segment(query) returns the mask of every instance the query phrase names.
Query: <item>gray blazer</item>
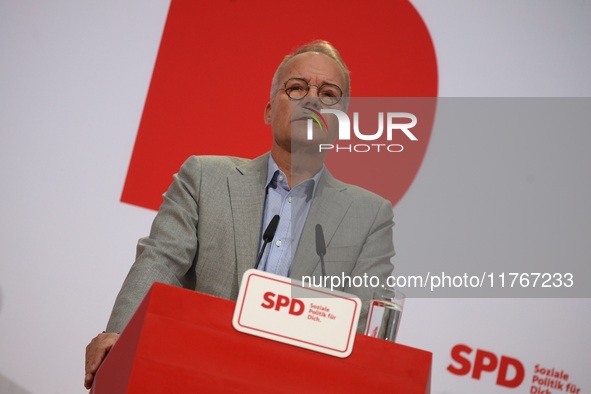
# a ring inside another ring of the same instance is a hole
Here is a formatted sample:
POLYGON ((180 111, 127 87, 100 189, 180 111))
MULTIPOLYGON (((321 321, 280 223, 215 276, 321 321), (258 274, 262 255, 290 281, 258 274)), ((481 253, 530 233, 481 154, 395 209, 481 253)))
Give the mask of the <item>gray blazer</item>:
MULTIPOLYGON (((153 223, 149 237, 139 239, 136 260, 129 272, 117 297, 107 328, 107 332, 121 332, 154 282, 160 282, 183 287, 231 300, 236 300, 243 273, 254 266, 258 252, 264 206, 268 153, 253 160, 221 156, 192 156, 185 162, 164 196, 164 200, 153 223)), ((319 181, 292 265, 290 276, 299 280, 306 275, 321 276, 320 260, 315 249, 315 227, 318 222, 322 225, 327 246, 325 261, 327 275, 376 276, 383 280, 393 272, 391 258, 394 254, 392 233, 393 215, 391 202, 361 188, 339 182, 326 169, 319 181)), ((370 300, 372 288, 342 286, 337 289, 355 294, 363 300, 370 300)), ((359 328, 364 329, 367 306, 364 302, 359 328)))

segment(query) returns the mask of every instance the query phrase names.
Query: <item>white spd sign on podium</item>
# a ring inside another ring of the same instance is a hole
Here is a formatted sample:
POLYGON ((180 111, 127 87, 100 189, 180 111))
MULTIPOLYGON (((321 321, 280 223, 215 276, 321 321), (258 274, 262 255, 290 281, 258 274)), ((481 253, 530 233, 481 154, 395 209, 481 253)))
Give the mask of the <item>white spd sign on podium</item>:
POLYGON ((253 269, 244 273, 233 318, 233 325, 236 330, 246 333, 304 348, 342 358, 349 356, 353 347, 362 302, 354 295, 322 288, 303 287, 300 281, 253 269))

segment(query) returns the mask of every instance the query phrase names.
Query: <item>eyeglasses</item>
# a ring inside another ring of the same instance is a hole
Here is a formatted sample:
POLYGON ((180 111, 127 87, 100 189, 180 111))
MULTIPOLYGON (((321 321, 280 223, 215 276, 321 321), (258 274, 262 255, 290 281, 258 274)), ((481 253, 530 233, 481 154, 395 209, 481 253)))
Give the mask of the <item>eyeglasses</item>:
POLYGON ((312 86, 316 87, 320 102, 328 106, 336 105, 342 99, 342 90, 336 85, 327 83, 320 85, 322 86, 308 84, 307 81, 300 78, 290 78, 284 84, 283 89, 289 98, 293 100, 301 100, 306 97, 309 91, 312 86))

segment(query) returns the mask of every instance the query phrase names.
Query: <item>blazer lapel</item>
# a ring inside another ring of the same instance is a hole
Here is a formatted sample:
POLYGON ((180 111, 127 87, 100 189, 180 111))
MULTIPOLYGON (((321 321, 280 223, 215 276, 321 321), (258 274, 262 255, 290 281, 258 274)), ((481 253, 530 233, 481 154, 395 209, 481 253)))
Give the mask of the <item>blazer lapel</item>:
POLYGON ((237 264, 238 286, 245 271, 255 266, 261 230, 265 193, 265 182, 267 173, 268 153, 236 168, 238 173, 228 177, 228 181, 234 228, 235 245, 237 264))
POLYGON ((346 189, 345 185, 335 180, 326 168, 320 179, 313 202, 306 220, 290 272, 290 277, 298 279, 306 275, 311 275, 320 262, 320 258, 316 253, 316 247, 315 228, 317 224, 321 224, 324 234, 326 244, 329 245, 339 225, 346 214, 352 202, 351 198, 345 194, 340 192, 346 189))

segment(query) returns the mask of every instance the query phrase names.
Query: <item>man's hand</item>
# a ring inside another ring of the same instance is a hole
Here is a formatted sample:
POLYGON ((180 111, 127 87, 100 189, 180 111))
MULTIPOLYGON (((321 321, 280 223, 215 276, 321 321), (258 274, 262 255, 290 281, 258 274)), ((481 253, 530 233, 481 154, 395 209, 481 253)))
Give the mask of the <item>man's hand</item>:
POLYGON ((92 385, 96 372, 107 354, 117 341, 120 335, 116 333, 102 333, 93 338, 86 348, 86 353, 85 374, 84 385, 86 389, 90 389, 92 385))

